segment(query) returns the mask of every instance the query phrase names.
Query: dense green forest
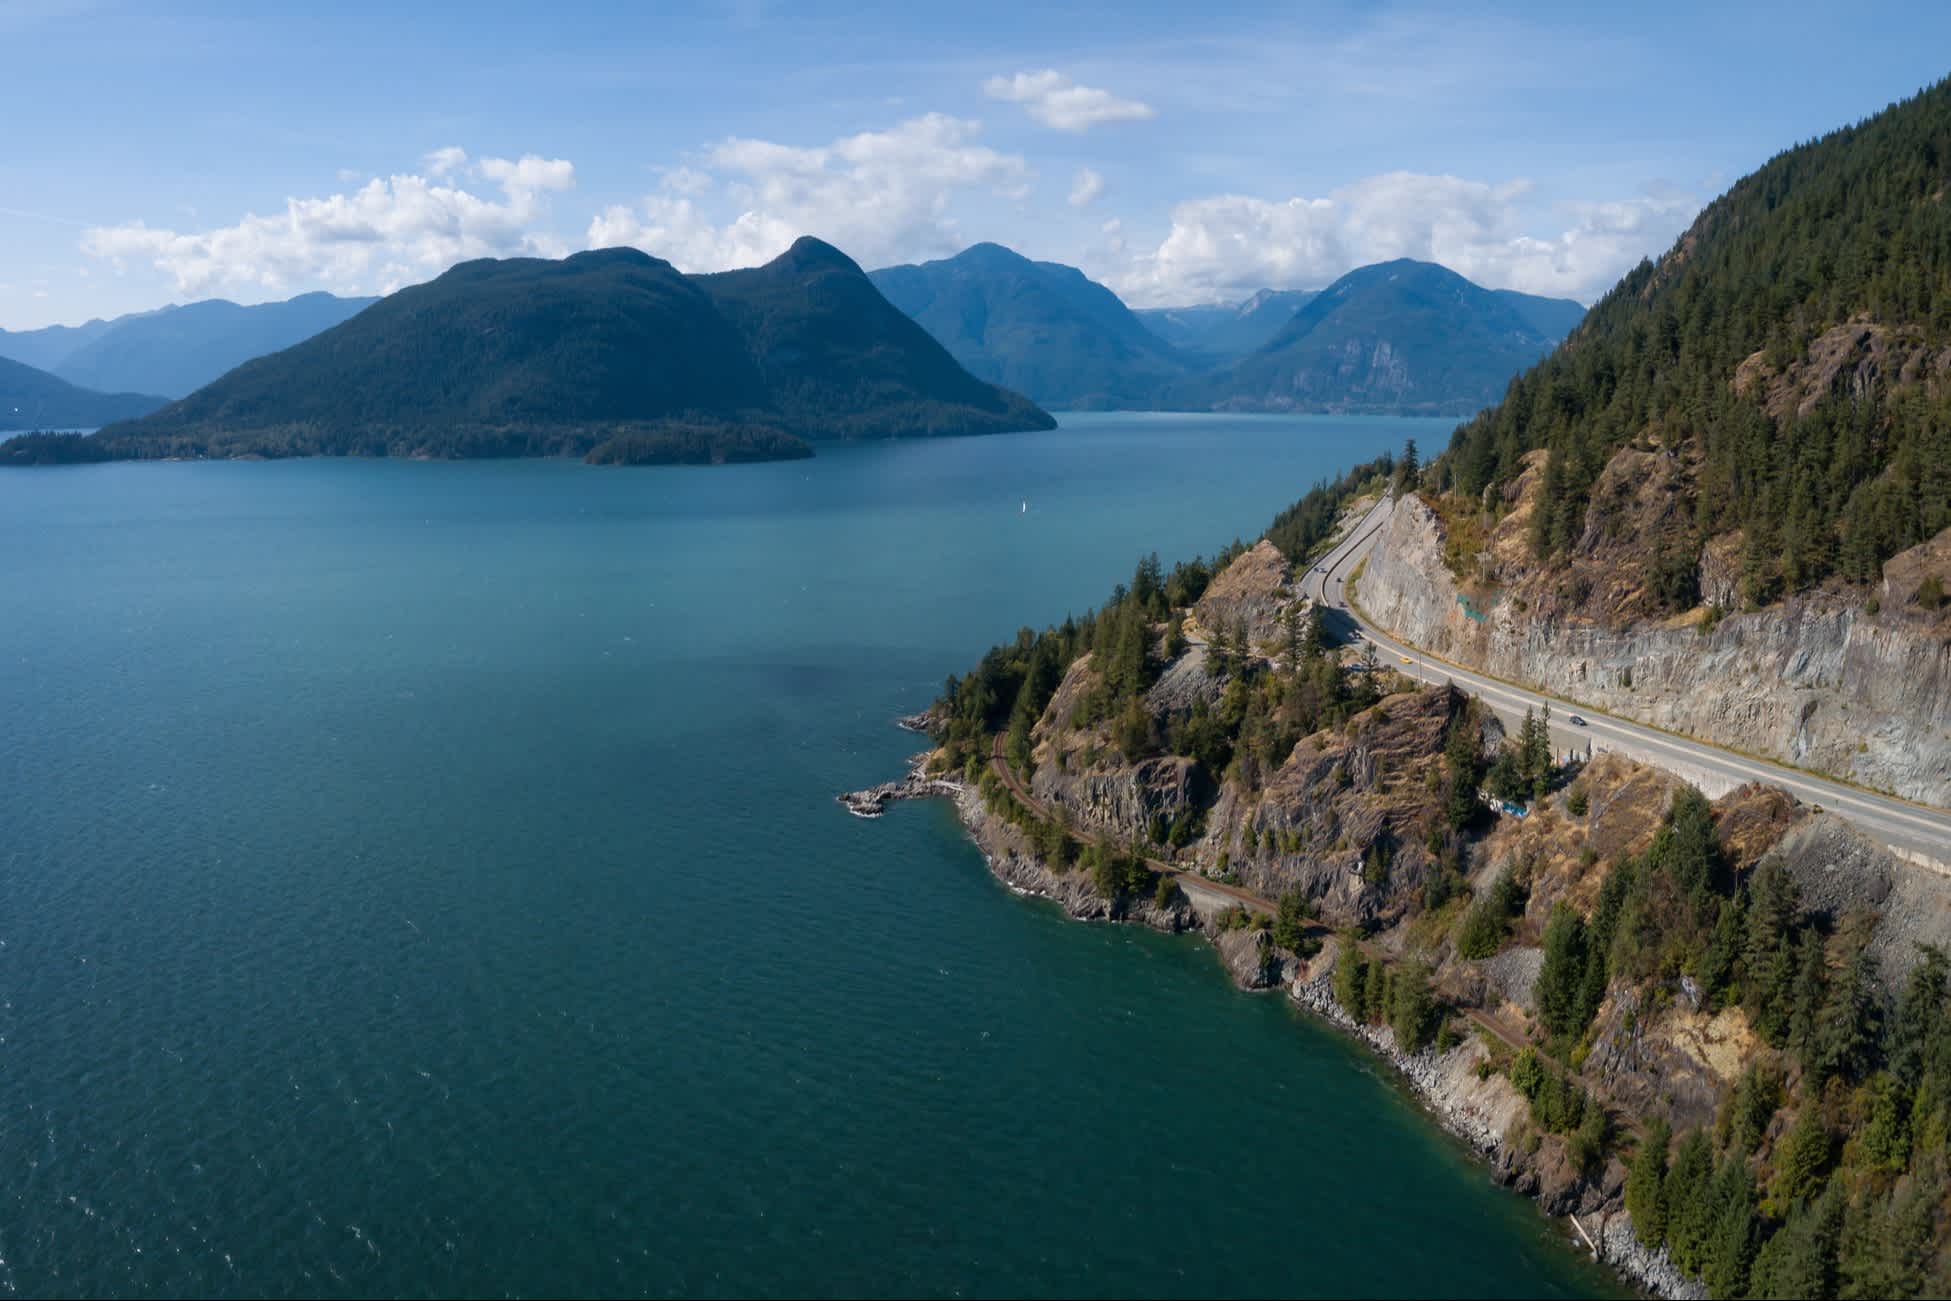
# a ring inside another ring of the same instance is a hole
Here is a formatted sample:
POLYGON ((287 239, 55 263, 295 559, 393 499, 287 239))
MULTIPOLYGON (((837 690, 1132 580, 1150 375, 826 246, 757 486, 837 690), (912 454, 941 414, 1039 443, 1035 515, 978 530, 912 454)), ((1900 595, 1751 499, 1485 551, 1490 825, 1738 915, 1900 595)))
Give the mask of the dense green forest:
MULTIPOLYGON (((1650 566, 1684 571, 1709 536, 1745 528, 1744 594, 1757 604, 1832 576, 1866 582, 1886 558, 1951 526, 1951 381, 1944 355, 1951 332, 1951 82, 1943 82, 1867 120, 1782 153, 1717 199, 1659 263, 1643 263, 1598 303, 1562 348, 1511 383, 1502 403, 1461 426, 1425 485, 1491 503, 1534 448, 1550 450, 1533 542, 1543 560, 1569 553, 1585 531, 1595 482, 1611 455, 1631 443, 1684 450, 1695 465, 1666 537, 1652 540, 1650 566), (1803 361, 1823 331, 1853 321, 1879 326, 1884 354, 1858 367, 1865 340, 1831 340, 1843 355, 1834 375, 1803 361), (1765 410, 1770 378, 1787 374, 1812 404, 1765 410), (1757 375, 1737 392, 1737 370, 1759 353, 1757 375)), ((1695 598, 1685 583, 1666 583, 1662 591, 1676 607, 1695 598)))

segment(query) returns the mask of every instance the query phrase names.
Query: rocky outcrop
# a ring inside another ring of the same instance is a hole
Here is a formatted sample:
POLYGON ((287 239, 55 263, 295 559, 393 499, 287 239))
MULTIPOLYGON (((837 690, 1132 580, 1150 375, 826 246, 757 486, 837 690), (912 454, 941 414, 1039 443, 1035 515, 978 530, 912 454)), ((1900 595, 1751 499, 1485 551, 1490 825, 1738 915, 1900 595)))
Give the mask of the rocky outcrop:
POLYGON ((1868 948, 1889 987, 1897 990, 1919 959, 1919 946, 1929 945, 1951 952, 1951 879, 1940 873, 1906 867, 1835 815, 1821 814, 1801 822, 1783 835, 1773 851, 1798 887, 1803 907, 1837 921, 1856 912, 1876 917, 1868 948))
POLYGON ((1738 1007, 1710 1017, 1682 1006, 1649 1007, 1636 991, 1622 988, 1602 1006, 1592 1034, 1592 1048, 1583 1069, 1628 1115, 1665 1114, 1676 1131, 1712 1124, 1724 1092, 1762 1048, 1738 1007))
MULTIPOLYGON (((1860 596, 1827 589, 1710 622, 1700 616, 1607 623, 1570 608, 1534 574, 1508 586, 1460 587, 1445 563, 1443 526, 1426 502, 1413 495, 1396 504, 1359 581, 1356 600, 1376 624, 1409 642, 1462 664, 1639 721, 1781 760, 1927 803, 1951 806, 1951 642, 1940 619, 1888 601, 1872 616, 1860 596)), ((1908 553, 1891 560, 1892 585, 1916 586, 1908 553)), ((1926 547, 1951 548, 1951 539, 1939 538, 1926 547)), ((1704 572, 1703 585, 1727 584, 1704 572)), ((1704 569, 1718 562, 1711 546, 1704 569)))
POLYGON ((1193 608, 1193 619, 1207 637, 1222 632, 1230 636, 1244 626, 1254 649, 1272 651, 1279 643, 1284 613, 1300 600, 1288 583, 1289 567, 1287 560, 1274 544, 1263 539, 1234 559, 1212 581, 1193 608))
MULTIPOLYGON (((962 782, 929 775, 926 769, 929 752, 924 752, 911 758, 908 774, 901 779, 838 795, 836 799, 849 813, 862 818, 873 819, 881 817, 889 804, 907 799, 935 797, 954 797, 962 791, 962 782)), ((902 726, 908 726, 908 720, 902 720, 902 726)))

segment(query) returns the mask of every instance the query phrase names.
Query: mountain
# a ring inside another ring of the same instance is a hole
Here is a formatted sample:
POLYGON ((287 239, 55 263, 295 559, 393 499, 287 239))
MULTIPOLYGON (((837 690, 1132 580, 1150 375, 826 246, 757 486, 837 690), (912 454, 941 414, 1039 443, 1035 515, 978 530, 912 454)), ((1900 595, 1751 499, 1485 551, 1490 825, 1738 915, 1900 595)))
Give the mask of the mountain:
POLYGON ((1608 609, 1670 614, 1706 598, 1722 606, 1761 605, 1829 579, 1874 582, 1886 561, 1951 524, 1951 85, 1948 80, 1865 121, 1780 154, 1713 202, 1660 261, 1643 263, 1596 305, 1565 347, 1519 379, 1506 400, 1460 430, 1434 481, 1472 498, 1509 490, 1533 471, 1544 506, 1531 521, 1530 551, 1540 566, 1593 570, 1589 596, 1608 609), (1667 487, 1658 502, 1634 503, 1651 454, 1667 487), (1731 566, 1733 590, 1717 580, 1731 566))
POLYGON ((104 429, 85 451, 72 441, 15 450, 23 458, 356 454, 443 456, 585 455, 596 461, 730 460, 811 454, 801 439, 990 432, 1051 427, 1051 417, 1024 399, 976 380, 879 294, 856 265, 828 245, 804 238, 767 267, 693 278, 634 248, 590 251, 562 259, 486 259, 458 265, 431 282, 399 291, 310 340, 248 363, 151 416, 104 429))
POLYGON ((0 429, 14 430, 90 428, 146 414, 168 403, 166 398, 136 393, 102 393, 78 387, 42 370, 0 356, 0 429))
POLYGON ((179 396, 192 392, 244 362, 294 345, 357 314, 377 300, 373 298, 344 298, 317 291, 280 302, 245 307, 225 300, 208 300, 121 319, 99 337, 83 344, 56 367, 55 372, 75 383, 97 388, 124 387, 179 396))
POLYGON ((1666 254, 1627 273, 1557 351, 1513 381, 1504 400, 1463 425, 1392 514, 1362 581, 1361 600, 1382 626, 1451 660, 1513 681, 1550 683, 1567 699, 1944 808, 1951 801, 1951 314, 1951 80, 1866 120, 1780 154, 1709 204, 1666 254))
POLYGON ((1186 403, 1230 410, 1368 411, 1434 415, 1469 414, 1495 402, 1515 374, 1548 352, 1558 340, 1537 324, 1568 318, 1578 305, 1483 289, 1441 265, 1401 259, 1352 270, 1305 304, 1266 344, 1230 367, 1179 390, 1186 403))
POLYGON ((27 331, 0 330, 0 357, 50 372, 80 348, 100 337, 118 323, 133 318, 123 317, 113 321, 96 318, 78 326, 55 325, 27 331))
POLYGON ((1149 309, 1135 313, 1143 325, 1183 352, 1195 355, 1210 366, 1234 362, 1268 343, 1318 291, 1262 289, 1239 303, 1231 305, 1149 309))
POLYGON ((1054 421, 1031 401, 970 374, 928 332, 888 300, 856 263, 833 247, 813 238, 801 238, 786 253, 762 267, 694 277, 747 340, 765 383, 789 425, 809 438, 891 437, 906 434, 984 433, 1054 427, 1054 421))
POLYGON ((317 291, 280 302, 243 306, 224 300, 207 300, 71 327, 55 326, 33 331, 0 332, 0 355, 46 369, 75 384, 99 390, 153 392, 180 398, 248 360, 284 349, 347 319, 377 300, 370 298, 343 298, 317 291))
POLYGON ((917 321, 974 375, 1027 395, 1049 406, 1080 409, 1149 405, 1163 386, 1184 376, 1190 368, 1173 347, 1149 330, 1112 292, 1071 266, 1033 261, 999 245, 984 242, 946 260, 875 270, 870 278, 890 302, 917 321))

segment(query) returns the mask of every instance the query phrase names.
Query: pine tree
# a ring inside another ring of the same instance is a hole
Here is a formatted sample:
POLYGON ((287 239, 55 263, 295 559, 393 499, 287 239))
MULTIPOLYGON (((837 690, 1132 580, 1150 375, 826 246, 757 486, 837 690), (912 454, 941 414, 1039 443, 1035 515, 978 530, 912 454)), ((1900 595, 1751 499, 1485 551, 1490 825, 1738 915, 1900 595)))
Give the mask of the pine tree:
POLYGON ((1587 935, 1584 920, 1576 910, 1562 900, 1554 903, 1544 936, 1543 960, 1534 993, 1539 1020, 1554 1036, 1572 1036, 1583 1030, 1584 1024, 1580 1017, 1587 951, 1587 935))
POLYGON ((1647 1125, 1630 1167, 1624 1193, 1626 1207, 1632 1219, 1635 1232, 1641 1242, 1654 1249, 1664 1243, 1667 1231, 1667 1208, 1665 1186, 1671 1129, 1664 1117, 1657 1117, 1647 1125))
POLYGON ((1393 488, 1394 494, 1399 498, 1417 489, 1420 477, 1420 466, 1415 440, 1411 438, 1406 441, 1402 455, 1397 462, 1393 488))
POLYGON ((1799 1201, 1807 1201, 1817 1196, 1826 1178, 1833 1149, 1832 1139, 1822 1118, 1819 1104, 1813 1099, 1805 1099, 1790 1130, 1774 1153, 1775 1177, 1770 1186, 1770 1196, 1777 1206, 1785 1208, 1799 1201))

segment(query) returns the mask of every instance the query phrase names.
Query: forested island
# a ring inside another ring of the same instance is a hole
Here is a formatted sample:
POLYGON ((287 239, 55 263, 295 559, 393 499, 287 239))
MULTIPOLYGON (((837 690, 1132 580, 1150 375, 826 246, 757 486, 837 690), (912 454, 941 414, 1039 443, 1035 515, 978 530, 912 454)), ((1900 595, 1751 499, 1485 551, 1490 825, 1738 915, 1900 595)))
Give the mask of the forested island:
POLYGON ((534 258, 464 262, 429 283, 401 290, 296 346, 254 360, 146 418, 117 422, 86 438, 43 436, 0 445, 0 465, 121 459, 345 455, 449 458, 579 456, 598 464, 718 463, 807 456, 819 440, 987 433, 1051 428, 1053 419, 1026 399, 973 378, 911 320, 887 303, 851 259, 817 240, 803 239, 770 264, 747 270, 692 278, 635 249, 597 250, 555 261, 534 258))

